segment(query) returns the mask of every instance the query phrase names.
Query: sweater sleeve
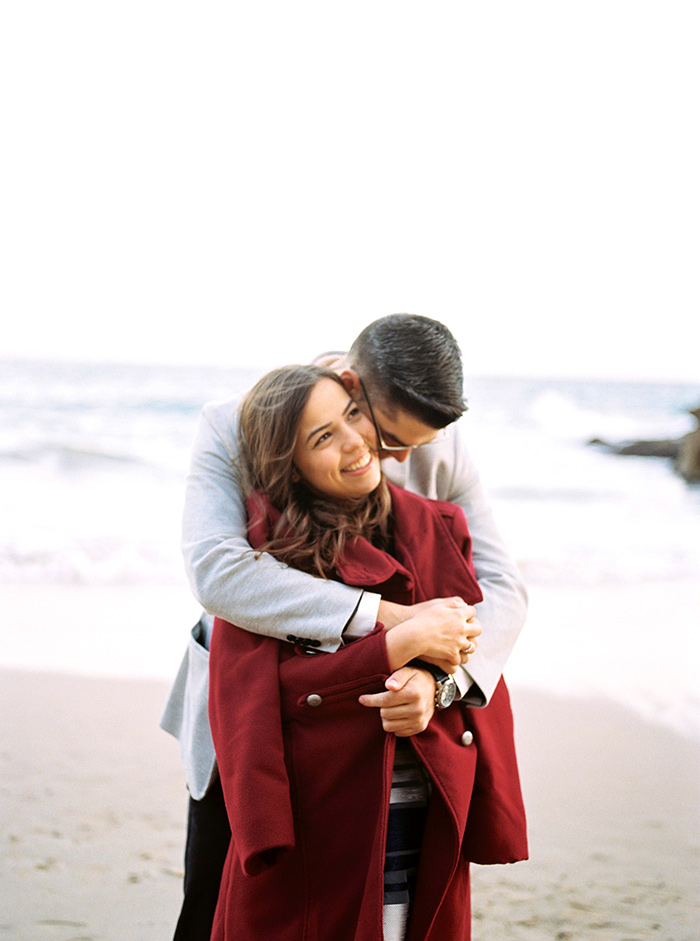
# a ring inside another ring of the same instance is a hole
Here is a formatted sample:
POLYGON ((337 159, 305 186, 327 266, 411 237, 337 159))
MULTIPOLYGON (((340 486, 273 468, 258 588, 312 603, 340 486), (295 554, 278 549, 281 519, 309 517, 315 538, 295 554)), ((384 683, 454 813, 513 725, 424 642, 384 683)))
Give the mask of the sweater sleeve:
POLYGON ((471 543, 473 565, 484 599, 476 605, 476 611, 483 630, 475 653, 470 658, 466 668, 475 683, 462 699, 471 706, 484 706, 489 702, 498 684, 508 659, 523 626, 527 609, 527 593, 517 567, 508 552, 497 528, 492 512, 475 466, 463 445, 457 441, 453 473, 447 495, 439 497, 459 506, 463 512, 453 516, 453 532, 458 543, 463 542, 467 532, 466 517, 471 543))

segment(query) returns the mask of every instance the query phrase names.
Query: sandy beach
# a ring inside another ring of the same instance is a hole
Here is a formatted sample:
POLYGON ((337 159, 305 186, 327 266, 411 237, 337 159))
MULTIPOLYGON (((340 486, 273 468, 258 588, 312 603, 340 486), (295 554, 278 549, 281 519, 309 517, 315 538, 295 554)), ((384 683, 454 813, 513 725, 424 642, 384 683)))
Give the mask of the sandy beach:
MULTIPOLYGON (((176 742, 158 728, 158 721, 192 621, 199 610, 184 586, 4 586, 0 644, 6 666, 0 671, 0 835, 0 940, 5 941, 170 941, 180 905, 187 796, 176 742), (156 662, 162 664, 162 678, 147 677, 156 662), (91 675, 100 662, 112 677, 91 675), (82 664, 82 675, 69 672, 70 662, 82 664), (132 671, 141 678, 119 678, 124 671, 132 671)), ((590 636, 590 592, 585 589, 533 589, 528 623, 510 662, 516 733, 530 833, 531 860, 508 867, 473 867, 473 941, 590 941, 696 941, 700 936, 700 743, 646 720, 598 694, 548 691, 535 674, 546 654, 576 681, 582 635, 598 649, 609 635, 609 663, 632 662, 638 654, 632 636, 635 620, 665 605, 685 639, 694 636, 699 586, 691 583, 647 585, 643 593, 623 587, 596 593, 596 604, 608 614, 598 625, 599 637, 590 636), (568 618, 568 643, 559 625, 568 618)), ((661 659, 649 648, 649 668, 668 683, 661 659)), ((693 646, 686 643, 687 672, 696 658, 693 646)))
MULTIPOLYGON (((156 725, 168 688, 163 681, 104 679, 14 670, 0 672, 0 706, 3 719, 0 822, 2 835, 0 938, 12 941, 165 941, 171 937, 181 892, 186 797, 176 744, 156 725)), ((507 867, 474 867, 474 941, 568 939, 695 941, 700 935, 699 787, 700 746, 650 725, 609 703, 551 697, 517 688, 513 690, 520 758, 531 836, 531 861, 507 867)))

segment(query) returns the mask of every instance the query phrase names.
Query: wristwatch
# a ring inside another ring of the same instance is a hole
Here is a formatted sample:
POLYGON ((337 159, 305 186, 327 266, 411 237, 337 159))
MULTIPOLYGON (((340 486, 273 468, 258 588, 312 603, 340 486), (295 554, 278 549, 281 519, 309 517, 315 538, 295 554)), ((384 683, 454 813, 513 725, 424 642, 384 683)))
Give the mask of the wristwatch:
POLYGON ((410 665, 416 666, 429 672, 434 677, 436 685, 435 696, 435 705, 436 709, 441 710, 447 708, 454 700, 458 690, 456 682, 453 675, 445 672, 435 665, 419 659, 410 660, 410 665))

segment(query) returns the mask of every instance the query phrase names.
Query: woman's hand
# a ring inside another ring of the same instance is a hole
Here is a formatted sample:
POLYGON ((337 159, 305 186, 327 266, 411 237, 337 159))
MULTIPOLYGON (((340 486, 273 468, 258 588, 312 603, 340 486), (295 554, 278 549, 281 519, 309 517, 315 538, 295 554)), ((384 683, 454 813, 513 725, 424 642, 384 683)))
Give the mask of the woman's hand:
POLYGON ((465 663, 476 648, 476 639, 481 632, 481 627, 475 616, 475 609, 457 597, 445 599, 436 599, 413 607, 414 615, 388 630, 386 641, 389 661, 394 671, 416 657, 434 662, 447 672, 454 672, 460 664, 465 663))
MULTIPOLYGON (((455 600, 450 598, 436 598, 410 605, 405 605, 384 600, 380 600, 378 611, 378 621, 382 623, 384 630, 388 631, 407 621, 431 607, 455 600)), ((455 599, 463 603, 462 599, 455 599)))

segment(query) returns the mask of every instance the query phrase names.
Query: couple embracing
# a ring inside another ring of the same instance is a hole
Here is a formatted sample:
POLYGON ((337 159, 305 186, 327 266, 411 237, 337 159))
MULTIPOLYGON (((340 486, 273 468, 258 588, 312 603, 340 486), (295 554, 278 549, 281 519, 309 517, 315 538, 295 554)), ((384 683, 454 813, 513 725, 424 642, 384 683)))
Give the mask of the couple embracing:
POLYGON ((328 355, 310 366, 284 367, 265 376, 241 401, 211 404, 203 412, 187 488, 182 546, 194 592, 214 620, 203 618, 166 710, 163 726, 180 737, 190 790, 184 903, 175 937, 297 941, 468 941, 470 934, 469 863, 505 863, 527 858, 525 822, 514 748, 511 709, 501 672, 525 618, 525 590, 495 528, 479 479, 454 423, 464 411, 461 352, 447 327, 429 318, 395 314, 368 325, 346 354, 328 355), (194 667, 209 645, 209 713, 213 750, 205 723, 193 721, 207 684, 196 682, 194 667))

